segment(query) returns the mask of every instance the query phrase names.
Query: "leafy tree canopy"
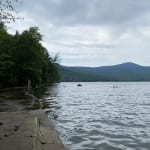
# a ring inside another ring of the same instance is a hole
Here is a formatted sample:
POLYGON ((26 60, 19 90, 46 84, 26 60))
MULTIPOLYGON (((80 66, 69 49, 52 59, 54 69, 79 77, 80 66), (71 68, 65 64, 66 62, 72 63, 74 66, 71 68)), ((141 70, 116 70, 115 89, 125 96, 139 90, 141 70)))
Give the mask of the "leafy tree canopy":
POLYGON ((40 30, 36 27, 32 27, 27 30, 26 30, 21 33, 16 32, 16 34, 14 35, 9 34, 6 29, 4 25, 1 22, 0 27, 0 86, 1 88, 11 86, 19 86, 26 85, 28 80, 32 80, 32 85, 34 86, 45 83, 49 83, 57 81, 59 78, 56 65, 52 58, 50 56, 46 48, 41 44, 42 36, 39 31, 40 30))

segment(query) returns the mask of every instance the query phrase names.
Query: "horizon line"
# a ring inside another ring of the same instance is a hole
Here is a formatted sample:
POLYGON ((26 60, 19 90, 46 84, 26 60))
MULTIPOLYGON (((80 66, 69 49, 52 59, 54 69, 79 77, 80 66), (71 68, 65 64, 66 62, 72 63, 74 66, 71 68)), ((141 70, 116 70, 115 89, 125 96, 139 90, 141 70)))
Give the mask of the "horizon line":
POLYGON ((95 66, 81 65, 65 65, 60 63, 59 65, 66 67, 83 67, 92 68, 103 67, 114 66, 126 64, 131 64, 143 67, 150 67, 150 65, 142 65, 137 63, 131 62, 125 62, 116 64, 108 65, 95 66))

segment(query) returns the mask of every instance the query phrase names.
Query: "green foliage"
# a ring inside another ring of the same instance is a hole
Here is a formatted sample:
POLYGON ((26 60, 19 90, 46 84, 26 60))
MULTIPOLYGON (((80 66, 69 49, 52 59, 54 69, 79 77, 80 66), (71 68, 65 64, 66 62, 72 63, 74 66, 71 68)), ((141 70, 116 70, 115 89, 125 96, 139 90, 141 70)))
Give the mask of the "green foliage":
POLYGON ((59 79, 56 65, 55 64, 52 60, 53 60, 49 55, 47 49, 43 47, 41 43, 42 37, 37 27, 32 27, 28 29, 30 30, 26 30, 20 34, 17 31, 15 35, 12 35, 8 34, 3 24, 1 24, 0 27, 0 87, 17 86, 19 86, 26 85, 28 80, 32 80, 32 86, 40 85, 41 84, 45 83, 49 83, 57 81, 59 79))

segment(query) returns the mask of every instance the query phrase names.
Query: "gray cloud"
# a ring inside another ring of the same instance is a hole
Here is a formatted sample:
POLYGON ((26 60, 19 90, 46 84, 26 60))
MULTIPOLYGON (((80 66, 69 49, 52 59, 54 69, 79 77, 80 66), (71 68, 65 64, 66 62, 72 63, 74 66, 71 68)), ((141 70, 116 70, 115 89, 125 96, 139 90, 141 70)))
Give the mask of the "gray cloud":
POLYGON ((23 6, 24 8, 24 11, 28 10, 28 12, 34 12, 36 15, 41 16, 47 19, 56 25, 87 25, 117 25, 128 24, 132 22, 137 21, 136 18, 141 17, 147 13, 149 14, 150 12, 150 1, 146 0, 44 0, 40 1, 30 0, 30 3, 29 1, 25 1, 23 6), (26 6, 25 8, 24 5, 26 6))
POLYGON ((44 36, 43 43, 47 48, 52 55, 58 52, 60 52, 62 59, 62 63, 66 65, 87 65, 94 66, 115 64, 127 61, 131 61, 145 65, 150 64, 150 51, 149 53, 150 45, 149 43, 150 39, 150 0, 41 0, 31 0, 29 1, 24 1, 22 5, 18 7, 18 10, 25 19, 19 21, 14 24, 9 25, 9 31, 12 32, 16 29, 23 30, 30 26, 40 26, 41 32, 44 36))

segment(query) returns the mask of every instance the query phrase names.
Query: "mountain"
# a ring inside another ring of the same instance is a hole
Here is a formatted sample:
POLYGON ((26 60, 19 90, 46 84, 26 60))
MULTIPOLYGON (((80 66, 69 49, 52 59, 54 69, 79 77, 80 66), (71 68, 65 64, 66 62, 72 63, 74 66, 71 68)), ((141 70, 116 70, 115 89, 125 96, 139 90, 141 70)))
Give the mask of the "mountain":
POLYGON ((70 67, 59 65, 58 64, 58 69, 61 79, 61 81, 72 82, 87 82, 106 81, 150 81, 150 67, 143 66, 129 62, 125 63, 111 66, 93 67, 70 67))

